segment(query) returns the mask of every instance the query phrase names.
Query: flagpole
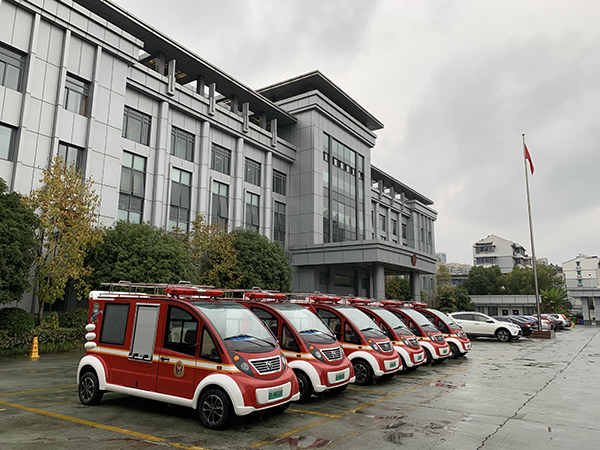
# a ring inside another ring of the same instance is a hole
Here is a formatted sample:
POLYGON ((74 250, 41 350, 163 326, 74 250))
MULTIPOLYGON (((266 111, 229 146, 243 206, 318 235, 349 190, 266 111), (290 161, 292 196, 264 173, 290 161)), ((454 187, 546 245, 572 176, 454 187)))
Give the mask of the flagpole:
POLYGON ((522 134, 523 143, 524 163, 527 196, 528 216, 529 220, 530 238, 532 253, 532 258, 535 288, 536 304, 538 320, 538 331, 543 331, 539 293, 537 273, 535 252, 533 231, 531 211, 530 198, 527 163, 528 164, 524 134, 522 134))

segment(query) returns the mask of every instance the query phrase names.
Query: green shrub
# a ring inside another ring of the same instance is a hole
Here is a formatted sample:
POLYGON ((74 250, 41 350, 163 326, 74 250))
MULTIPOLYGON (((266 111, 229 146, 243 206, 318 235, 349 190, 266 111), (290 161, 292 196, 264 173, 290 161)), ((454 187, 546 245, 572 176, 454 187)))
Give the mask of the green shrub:
POLYGON ((61 328, 84 329, 89 322, 89 312, 87 308, 80 308, 73 311, 68 312, 62 316, 59 323, 61 328))
POLYGON ((58 314, 57 312, 51 312, 50 314, 46 315, 43 319, 43 328, 46 329, 58 329, 59 325, 59 321, 58 314))
POLYGON ((8 335, 14 335, 19 336, 31 330, 35 327, 35 321, 33 316, 22 309, 13 307, 14 308, 6 308, 0 309, 0 330, 4 331, 8 335))
POLYGON ((71 350, 77 348, 81 348, 85 342, 85 330, 68 328, 48 329, 37 327, 19 336, 11 335, 0 329, 0 355, 3 356, 29 354, 34 337, 38 337, 38 349, 39 353, 46 353, 50 352, 71 350))

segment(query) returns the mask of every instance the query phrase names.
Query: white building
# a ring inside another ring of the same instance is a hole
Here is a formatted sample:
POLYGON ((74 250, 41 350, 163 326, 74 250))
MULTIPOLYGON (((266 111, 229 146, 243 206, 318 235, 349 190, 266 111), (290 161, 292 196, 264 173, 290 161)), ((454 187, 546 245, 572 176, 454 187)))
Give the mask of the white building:
POLYGON ((473 246, 473 260, 474 266, 490 267, 495 265, 499 267, 503 273, 508 273, 512 271, 515 266, 522 267, 531 267, 531 257, 527 256, 526 248, 517 243, 513 242, 492 234, 476 242, 473 246))
POLYGON ((0 174, 11 190, 26 194, 38 187, 42 171, 56 153, 77 164, 87 177, 92 177, 101 200, 100 215, 108 226, 116 220, 145 221, 168 230, 175 226, 186 230, 197 212, 229 228, 249 228, 282 243, 294 269, 293 289, 300 292, 321 292, 383 298, 385 274, 410 276, 413 299, 418 301, 422 290, 431 293, 436 260, 434 225, 437 215, 431 200, 371 164, 371 154, 382 123, 317 70, 255 91, 113 3, 100 0, 0 0, 0 174))
POLYGON ((600 311, 600 258, 597 256, 589 256, 580 254, 576 257, 563 263, 563 272, 568 293, 569 299, 573 305, 573 313, 577 315, 581 315, 586 322, 590 321, 594 323, 599 315, 596 313, 600 311))

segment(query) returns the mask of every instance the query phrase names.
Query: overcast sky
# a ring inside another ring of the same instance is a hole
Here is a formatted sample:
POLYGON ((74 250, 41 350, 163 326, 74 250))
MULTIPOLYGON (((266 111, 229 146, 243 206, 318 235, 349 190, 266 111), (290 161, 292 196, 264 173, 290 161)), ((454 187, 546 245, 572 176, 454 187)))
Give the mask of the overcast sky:
POLYGON ((371 155, 373 164, 434 201, 433 208, 439 213, 435 226, 437 252, 446 252, 449 262, 472 263, 472 244, 492 233, 521 244, 531 253, 528 223, 522 143, 523 132, 536 169, 530 183, 536 255, 558 265, 580 254, 600 254, 600 192, 598 182, 600 167, 600 2, 593 0, 456 0, 218 0, 115 0, 118 4, 248 86, 256 89, 318 69, 384 124, 371 155))

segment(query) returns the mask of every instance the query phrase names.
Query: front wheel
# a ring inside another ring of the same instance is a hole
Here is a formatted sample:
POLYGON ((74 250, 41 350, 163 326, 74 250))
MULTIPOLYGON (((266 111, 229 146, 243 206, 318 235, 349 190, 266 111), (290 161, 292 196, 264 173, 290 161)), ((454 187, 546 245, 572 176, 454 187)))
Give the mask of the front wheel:
POLYGON ((496 337, 498 341, 503 342, 507 342, 511 340, 511 335, 509 331, 505 329, 500 329, 496 331, 496 337))
POLYGON ((298 371, 295 372, 297 379, 299 387, 300 397, 297 401, 299 403, 304 403, 308 401, 312 396, 313 390, 312 384, 309 378, 302 372, 298 371))
POLYGON ((369 364, 363 360, 360 359, 352 361, 355 374, 355 383, 358 385, 366 385, 370 384, 372 380, 373 374, 372 370, 369 364))
POLYGON ((99 388, 99 382, 97 377, 95 373, 91 372, 86 372, 81 376, 79 384, 78 391, 79 398, 82 404, 89 406, 94 406, 100 403, 103 396, 103 392, 99 388))
POLYGON ((425 360, 422 365, 427 366, 428 366, 432 365, 433 361, 433 359, 431 353, 427 348, 423 348, 423 349, 425 353, 425 360))
POLYGON ((204 426, 210 429, 218 430, 226 428, 232 414, 232 407, 228 396, 222 391, 218 389, 208 389, 201 397, 199 403, 198 412, 200 420, 204 426))
POLYGON ((460 356, 461 355, 460 351, 458 347, 455 343, 451 342, 449 342, 449 344, 451 351, 451 356, 452 358, 456 358, 460 356))

